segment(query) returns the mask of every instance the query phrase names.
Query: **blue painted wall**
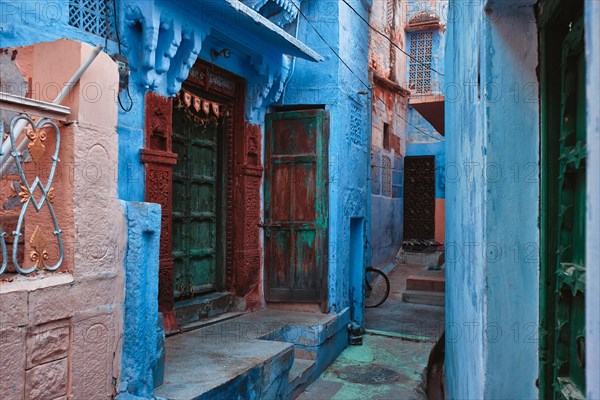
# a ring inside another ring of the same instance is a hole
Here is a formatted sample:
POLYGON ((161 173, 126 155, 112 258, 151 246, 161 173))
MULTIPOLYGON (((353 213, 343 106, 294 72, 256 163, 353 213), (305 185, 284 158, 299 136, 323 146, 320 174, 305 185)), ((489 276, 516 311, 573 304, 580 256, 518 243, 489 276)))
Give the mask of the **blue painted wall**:
POLYGON ((600 102, 600 94, 598 90, 600 86, 600 24, 600 2, 588 1, 585 4, 585 34, 587 69, 587 103, 588 107, 587 130, 587 203, 586 246, 586 387, 588 399, 600 398, 600 307, 594 306, 600 304, 600 247, 597 242, 600 234, 600 112, 597 107, 600 102))
MULTIPOLYGON (((350 245, 351 217, 365 218, 365 226, 371 226, 368 217, 368 204, 369 142, 369 97, 358 92, 368 90, 360 81, 367 83, 368 27, 342 2, 306 1, 301 4, 303 12, 318 31, 355 73, 350 72, 304 19, 300 18, 299 39, 324 56, 325 60, 318 65, 298 59, 282 100, 283 104, 323 104, 330 113, 329 178, 329 305, 330 312, 339 312, 350 305, 353 310, 353 318, 362 324, 362 288, 351 288, 349 277, 363 271, 350 272, 350 245)), ((368 13, 364 6, 369 3, 355 0, 348 2, 368 20, 368 13)), ((354 263, 362 268, 367 262, 366 258, 362 263, 354 263)), ((365 229, 365 240, 361 241, 365 245, 368 233, 365 229)))
POLYGON ((451 1, 450 7, 446 55, 446 82, 453 82, 452 102, 446 86, 446 205, 452 212, 446 216, 446 374, 448 398, 537 398, 538 354, 537 336, 539 296, 538 250, 539 182, 536 167, 539 163, 539 130, 536 68, 537 64, 537 31, 532 4, 511 7, 512 2, 494 2, 484 11, 484 1, 468 3, 451 1), (450 178, 449 165, 456 166, 458 174, 450 178), (513 18, 495 18, 500 12, 513 18), (529 89, 534 94, 533 98, 527 96, 529 89), (521 174, 514 175, 515 167, 521 174))
POLYGON ((382 149, 373 150, 371 156, 371 173, 370 177, 371 195, 371 236, 370 240, 371 254, 371 265, 382 267, 394 261, 398 251, 402 244, 403 238, 404 204, 404 157, 400 154, 396 154, 382 149), (387 178, 386 173, 391 174, 391 193, 382 193, 383 182, 387 178), (391 166, 386 166, 383 162, 383 157, 388 157, 391 166), (386 168, 391 168, 391 171, 385 171, 386 168))

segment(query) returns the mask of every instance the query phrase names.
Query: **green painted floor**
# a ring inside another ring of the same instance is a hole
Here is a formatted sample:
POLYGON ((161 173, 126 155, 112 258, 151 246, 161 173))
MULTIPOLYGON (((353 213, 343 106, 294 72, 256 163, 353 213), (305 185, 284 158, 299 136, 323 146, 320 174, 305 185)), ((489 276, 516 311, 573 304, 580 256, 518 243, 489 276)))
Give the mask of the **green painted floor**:
POLYGON ((392 287, 390 298, 379 308, 367 310, 365 321, 368 333, 363 336, 363 346, 349 346, 324 373, 299 396, 299 400, 399 400, 426 399, 422 386, 424 370, 430 353, 435 341, 442 332, 437 328, 443 326, 443 307, 435 306, 427 306, 402 302, 401 297, 406 276, 423 267, 398 265, 389 275, 392 287))

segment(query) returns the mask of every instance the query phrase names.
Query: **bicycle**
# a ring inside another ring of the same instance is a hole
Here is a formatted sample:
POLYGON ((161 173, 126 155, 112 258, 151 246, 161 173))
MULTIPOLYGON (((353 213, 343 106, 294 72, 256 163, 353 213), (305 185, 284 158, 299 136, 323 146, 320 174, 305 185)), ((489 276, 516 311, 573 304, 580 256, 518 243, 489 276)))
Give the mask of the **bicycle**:
POLYGON ((365 271, 365 307, 370 308, 378 307, 385 302, 389 295, 390 291, 390 283, 388 278, 384 272, 380 270, 371 267, 367 267, 365 271))

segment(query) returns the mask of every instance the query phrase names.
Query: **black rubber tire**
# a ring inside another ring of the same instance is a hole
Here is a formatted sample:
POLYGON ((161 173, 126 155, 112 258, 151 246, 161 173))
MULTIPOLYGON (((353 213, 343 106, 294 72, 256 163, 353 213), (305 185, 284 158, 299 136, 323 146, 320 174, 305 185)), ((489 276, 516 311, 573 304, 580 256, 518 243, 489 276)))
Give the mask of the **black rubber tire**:
POLYGON ((388 297, 390 292, 390 283, 388 277, 381 271, 375 268, 367 267, 365 274, 365 298, 364 303, 366 308, 372 308, 377 307, 384 303, 388 297), (376 282, 376 286, 374 289, 371 285, 371 282, 376 282))

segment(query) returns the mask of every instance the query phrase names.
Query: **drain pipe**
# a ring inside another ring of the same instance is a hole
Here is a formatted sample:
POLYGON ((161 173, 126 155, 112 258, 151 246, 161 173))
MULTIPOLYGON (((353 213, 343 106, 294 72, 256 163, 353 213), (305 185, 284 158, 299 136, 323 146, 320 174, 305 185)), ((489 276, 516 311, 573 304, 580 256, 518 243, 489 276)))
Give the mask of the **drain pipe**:
MULTIPOLYGON (((54 100, 53 100, 52 104, 60 104, 76 84, 84 73, 102 50, 102 45, 97 45, 92 52, 84 64, 81 65, 54 100)), ((0 154, 0 176, 4 176, 13 163, 7 161, 10 155, 10 138, 8 138, 3 142, 0 154)), ((14 133, 17 141, 28 121, 22 119, 18 121, 15 126, 14 133)), ((22 153, 29 142, 29 137, 25 136, 17 147, 17 152, 22 153)))

